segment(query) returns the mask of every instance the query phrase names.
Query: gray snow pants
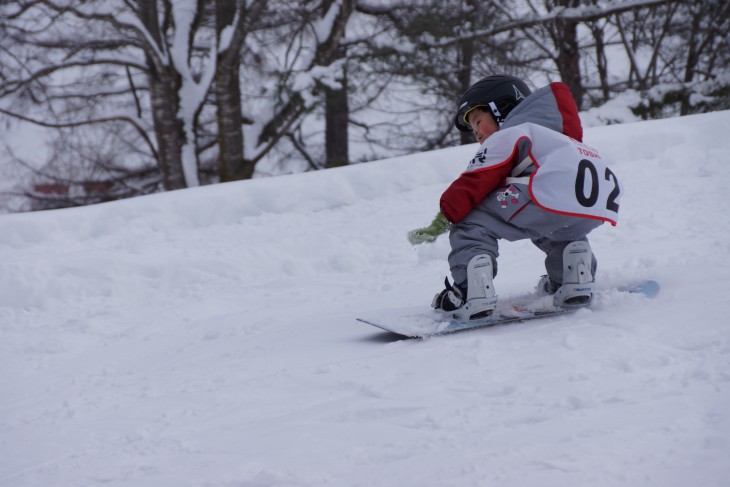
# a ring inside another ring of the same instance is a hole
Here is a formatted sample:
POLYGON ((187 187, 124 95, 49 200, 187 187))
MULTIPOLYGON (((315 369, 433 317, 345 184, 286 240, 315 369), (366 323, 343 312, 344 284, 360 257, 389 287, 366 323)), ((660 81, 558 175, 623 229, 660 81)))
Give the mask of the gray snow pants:
MULTIPOLYGON (((529 239, 546 254, 545 265, 547 273, 554 282, 562 283, 563 267, 563 250, 572 241, 587 241, 586 235, 603 223, 602 221, 565 215, 549 212, 540 208, 530 200, 527 186, 523 184, 512 184, 512 191, 500 188, 492 192, 459 223, 451 225, 450 236, 451 251, 448 258, 453 281, 462 287, 466 285, 466 267, 473 256, 488 253, 493 259, 495 276, 497 271, 498 239, 505 239, 511 241, 529 239)), ((596 260, 594 255, 592 265, 592 274, 596 272, 596 260)))

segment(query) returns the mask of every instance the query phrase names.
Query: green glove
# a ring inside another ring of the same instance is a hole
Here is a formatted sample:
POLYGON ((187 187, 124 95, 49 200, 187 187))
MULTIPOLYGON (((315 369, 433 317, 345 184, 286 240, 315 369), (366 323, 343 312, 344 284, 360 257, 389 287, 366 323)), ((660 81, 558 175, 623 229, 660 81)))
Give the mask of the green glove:
POLYGON ((448 231, 450 226, 448 221, 441 212, 439 212, 428 227, 416 229, 408 232, 408 240, 413 245, 429 242, 434 242, 438 236, 448 231))

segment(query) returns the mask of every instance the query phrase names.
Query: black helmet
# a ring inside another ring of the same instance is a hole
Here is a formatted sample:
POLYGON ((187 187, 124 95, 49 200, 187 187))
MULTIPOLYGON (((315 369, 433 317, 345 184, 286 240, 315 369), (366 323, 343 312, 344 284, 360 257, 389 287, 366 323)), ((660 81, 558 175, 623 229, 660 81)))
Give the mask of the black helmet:
POLYGON ((495 75, 486 77, 473 84, 462 96, 459 101, 457 114, 454 122, 456 127, 463 132, 470 132, 471 130, 466 118, 469 112, 478 107, 485 107, 500 126, 506 117, 520 102, 530 95, 531 91, 524 81, 512 76, 504 75, 495 75))

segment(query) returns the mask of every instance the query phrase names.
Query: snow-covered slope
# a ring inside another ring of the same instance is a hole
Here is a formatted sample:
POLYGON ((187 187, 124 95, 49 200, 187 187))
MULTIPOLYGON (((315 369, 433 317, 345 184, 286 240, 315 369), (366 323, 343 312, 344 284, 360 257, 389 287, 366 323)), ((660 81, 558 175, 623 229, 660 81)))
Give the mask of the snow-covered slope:
MULTIPOLYGON (((647 277, 659 280, 664 288, 656 300, 603 292, 593 307, 573 316, 430 339, 398 341, 354 320, 358 312, 377 307, 428 304, 447 273, 448 238, 415 249, 406 242, 406 231, 430 223, 441 191, 464 168, 476 146, 460 147, 334 170, 187 190, 86 208, 0 216, 0 486, 415 486, 727 486, 730 475, 730 214, 725 210, 730 178, 730 111, 705 115, 588 129, 585 140, 609 158, 625 189, 618 228, 605 225, 592 234, 602 288, 647 277)), ((543 271, 541 254, 528 242, 503 243, 496 286, 503 299, 529 291, 543 271)))

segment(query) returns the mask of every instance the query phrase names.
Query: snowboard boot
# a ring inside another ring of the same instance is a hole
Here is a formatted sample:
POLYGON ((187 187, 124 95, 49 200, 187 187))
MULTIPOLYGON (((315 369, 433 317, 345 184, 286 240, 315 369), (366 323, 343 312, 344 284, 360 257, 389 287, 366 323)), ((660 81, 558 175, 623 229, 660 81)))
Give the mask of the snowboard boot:
POLYGON ((436 295, 433 300, 431 305, 434 309, 446 312, 453 311, 461 307, 464 303, 464 298, 465 292, 456 284, 452 285, 446 277, 444 283, 445 289, 436 295))
POLYGON ((594 278, 592 272, 592 251, 587 241, 576 241, 567 245, 563 252, 563 276, 562 284, 558 284, 548 276, 544 276, 540 283, 549 294, 553 294, 553 302, 555 306, 564 308, 588 306, 592 300, 594 287, 594 278))
POLYGON ((491 256, 482 253, 472 258, 467 267, 467 275, 466 292, 464 292, 463 287, 458 285, 451 286, 446 278, 446 289, 435 296, 431 306, 448 313, 452 317, 460 321, 470 321, 482 319, 491 315, 496 307, 497 299, 493 286, 493 262, 491 256))

